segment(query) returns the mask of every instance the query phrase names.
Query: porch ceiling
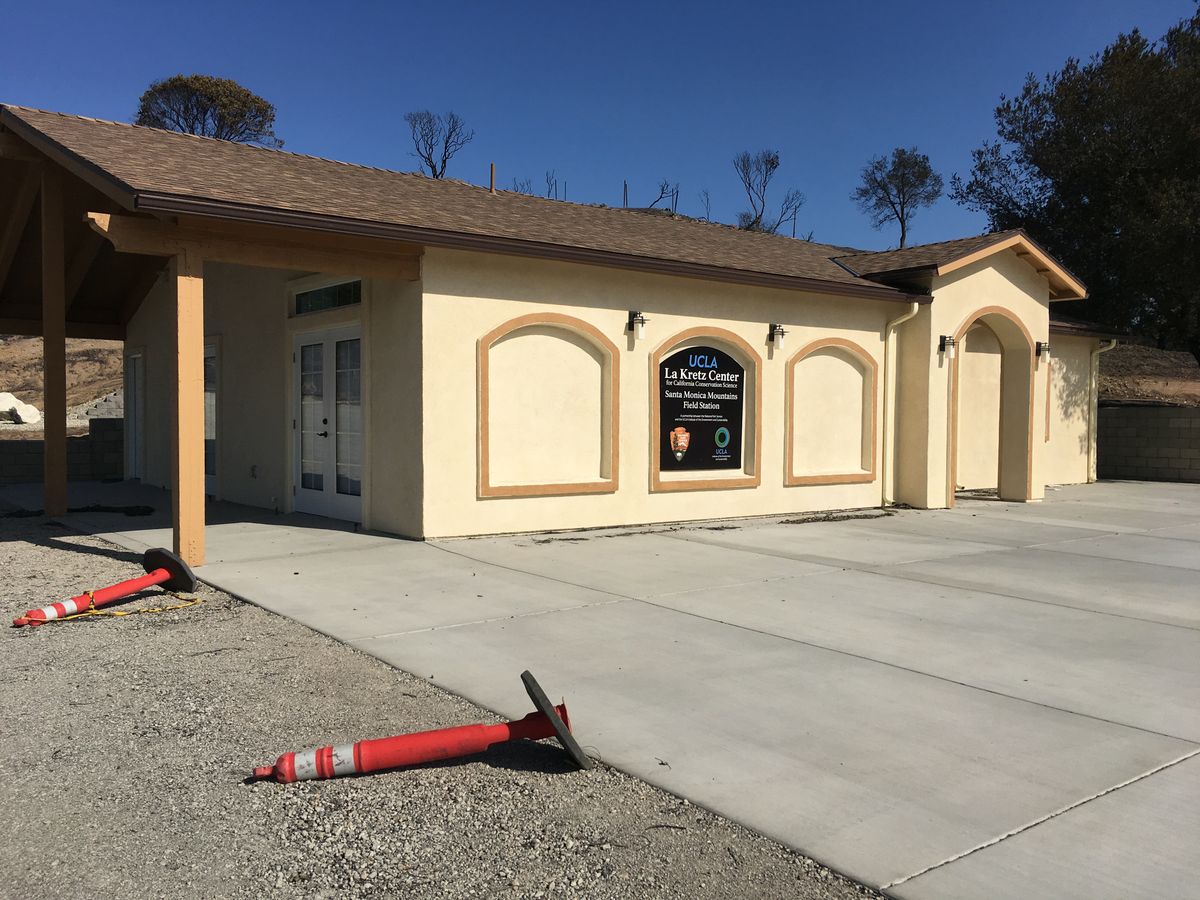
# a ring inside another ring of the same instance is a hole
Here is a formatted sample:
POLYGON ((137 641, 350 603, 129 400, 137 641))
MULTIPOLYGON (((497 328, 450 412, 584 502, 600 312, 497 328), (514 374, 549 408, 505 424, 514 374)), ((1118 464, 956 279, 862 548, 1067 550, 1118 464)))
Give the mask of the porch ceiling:
MULTIPOLYGON (((86 212, 99 209, 116 212, 119 208, 115 202, 75 176, 59 168, 62 178, 67 336, 123 339, 125 326, 167 263, 166 257, 120 254, 87 224, 86 212)), ((40 182, 43 167, 55 165, 29 148, 21 147, 9 134, 0 145, 0 333, 39 336, 42 332, 42 259, 40 182)))

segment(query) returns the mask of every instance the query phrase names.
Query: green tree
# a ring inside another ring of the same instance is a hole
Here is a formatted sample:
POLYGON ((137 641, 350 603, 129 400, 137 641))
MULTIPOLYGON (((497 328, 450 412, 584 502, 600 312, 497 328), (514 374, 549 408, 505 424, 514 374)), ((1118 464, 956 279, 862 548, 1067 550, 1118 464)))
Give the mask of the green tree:
POLYGON ((896 221, 900 226, 899 247, 905 248, 909 227, 918 208, 931 206, 943 193, 943 178, 932 169, 929 157, 912 148, 894 148, 890 158, 883 156, 873 157, 862 170, 861 183, 851 195, 861 210, 869 215, 875 228, 880 229, 889 222, 896 221))
POLYGON ((153 83, 141 96, 135 124, 225 140, 277 148, 284 144, 274 133, 276 109, 272 104, 232 80, 199 74, 186 75, 179 74, 153 83))
POLYGON ((1087 283, 1091 295, 1082 314, 1106 324, 1157 337, 1162 346, 1184 347, 1200 359, 1200 147, 1200 15, 1200 10, 1170 29, 1160 41, 1150 41, 1137 31, 1122 35, 1086 63, 1070 58, 1061 70, 1040 80, 1030 74, 1019 96, 1002 98, 994 113, 999 137, 975 151, 969 178, 953 177, 951 196, 961 204, 986 213, 993 229, 1024 227, 1087 283))

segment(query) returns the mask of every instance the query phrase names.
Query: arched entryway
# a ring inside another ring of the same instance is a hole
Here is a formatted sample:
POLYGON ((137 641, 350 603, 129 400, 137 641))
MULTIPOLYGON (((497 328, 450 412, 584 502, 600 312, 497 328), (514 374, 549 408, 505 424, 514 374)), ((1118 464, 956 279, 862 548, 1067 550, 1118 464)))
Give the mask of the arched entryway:
POLYGON ((1034 342, 1028 329, 1008 311, 999 307, 986 307, 968 316, 954 335, 958 351, 952 364, 949 415, 950 446, 948 456, 947 506, 953 506, 957 487, 990 487, 989 467, 995 465, 995 486, 1001 499, 1027 501, 1033 497, 1033 414, 1034 342))

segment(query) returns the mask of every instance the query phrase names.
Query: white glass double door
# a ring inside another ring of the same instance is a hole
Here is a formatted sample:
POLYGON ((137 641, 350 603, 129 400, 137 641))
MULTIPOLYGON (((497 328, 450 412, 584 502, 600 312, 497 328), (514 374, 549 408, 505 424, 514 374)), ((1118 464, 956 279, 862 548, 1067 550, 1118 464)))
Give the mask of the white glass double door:
POLYGON ((294 508, 298 511, 357 522, 361 521, 361 504, 364 436, 363 427, 360 330, 357 325, 298 335, 294 338, 293 359, 294 508))

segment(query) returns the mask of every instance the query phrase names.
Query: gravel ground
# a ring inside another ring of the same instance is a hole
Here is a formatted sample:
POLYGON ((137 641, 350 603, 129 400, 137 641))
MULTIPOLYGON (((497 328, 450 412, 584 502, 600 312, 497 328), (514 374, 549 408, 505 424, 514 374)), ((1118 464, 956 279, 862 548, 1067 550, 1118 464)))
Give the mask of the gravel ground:
MULTIPOLYGON (((0 658, 7 684, 0 703, 0 853, 6 868, 0 896, 29 900, 45 897, 327 897, 848 898, 880 896, 744 828, 607 767, 575 772, 554 744, 525 742, 499 747, 478 757, 365 777, 286 785, 243 782, 250 770, 289 750, 497 718, 423 681, 284 619, 202 586, 203 604, 171 613, 77 620, 35 629, 3 629, 0 658)), ((138 573, 137 555, 44 518, 0 518, 0 581, 6 616, 138 573)), ((147 593, 119 609, 162 605, 162 594, 147 593)))

